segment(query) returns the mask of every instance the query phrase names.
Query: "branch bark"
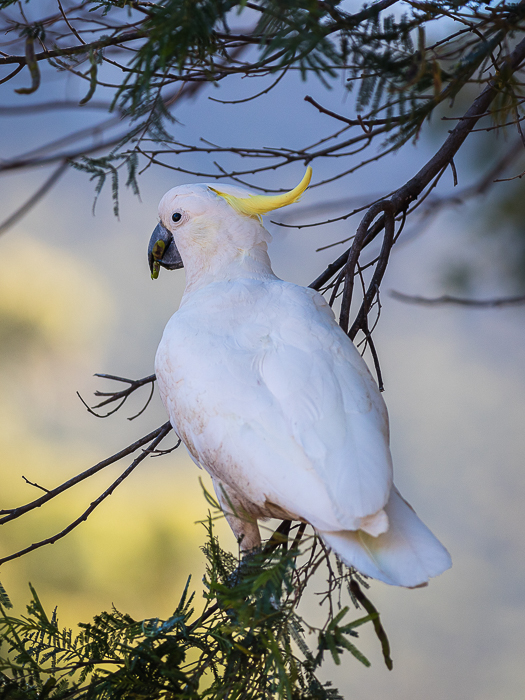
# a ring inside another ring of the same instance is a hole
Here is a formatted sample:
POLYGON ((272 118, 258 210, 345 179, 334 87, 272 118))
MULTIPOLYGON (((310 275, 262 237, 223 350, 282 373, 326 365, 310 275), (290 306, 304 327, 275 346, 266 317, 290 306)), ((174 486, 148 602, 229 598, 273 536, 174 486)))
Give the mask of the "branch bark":
MULTIPOLYGON (((393 205, 395 216, 407 209, 411 202, 415 201, 422 192, 432 181, 452 160, 463 144, 468 135, 474 128, 480 118, 485 115, 499 91, 498 82, 498 76, 495 76, 470 107, 436 153, 411 180, 394 192, 390 199, 393 205)), ((525 59, 525 39, 521 40, 503 63, 500 73, 504 72, 507 77, 516 71, 525 59)), ((337 260, 330 264, 320 276, 310 284, 310 287, 318 290, 332 278, 346 263, 350 250, 348 248, 337 260)), ((383 216, 370 228, 363 244, 365 248, 379 233, 385 227, 385 217, 383 216)))
MULTIPOLYGON (((116 45, 127 42, 146 37, 148 33, 143 30, 137 30, 130 32, 126 32, 114 37, 107 37, 93 42, 89 44, 83 44, 75 46, 55 49, 37 53, 33 56, 34 61, 39 61, 62 56, 71 56, 84 53, 89 53, 89 51, 116 45)), ((16 55, 10 56, 0 57, 0 65, 18 64, 19 66, 23 66, 27 64, 27 60, 26 56, 16 55)))

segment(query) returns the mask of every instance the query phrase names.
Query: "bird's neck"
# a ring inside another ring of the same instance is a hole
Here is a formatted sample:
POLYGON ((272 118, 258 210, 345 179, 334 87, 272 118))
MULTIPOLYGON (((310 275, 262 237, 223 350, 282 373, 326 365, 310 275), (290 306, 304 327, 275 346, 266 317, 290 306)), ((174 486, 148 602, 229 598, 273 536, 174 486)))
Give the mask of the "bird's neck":
POLYGON ((241 279, 261 279, 276 278, 271 267, 271 263, 268 255, 266 242, 262 241, 247 249, 234 246, 224 246, 213 255, 193 255, 189 261, 185 262, 186 280, 184 298, 210 284, 221 281, 231 281, 241 279))
POLYGON ((271 240, 271 236, 258 220, 241 217, 233 212, 228 222, 220 222, 207 218, 194 224, 191 235, 177 242, 183 260, 186 273, 186 285, 184 297, 214 282, 243 279, 262 279, 275 278, 267 251, 267 245, 271 240))

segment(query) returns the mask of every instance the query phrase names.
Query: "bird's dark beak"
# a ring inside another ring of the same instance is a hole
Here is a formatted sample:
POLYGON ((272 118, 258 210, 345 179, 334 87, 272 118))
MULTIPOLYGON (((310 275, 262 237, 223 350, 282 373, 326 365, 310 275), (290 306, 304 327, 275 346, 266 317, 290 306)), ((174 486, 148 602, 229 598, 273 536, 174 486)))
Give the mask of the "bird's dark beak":
POLYGON ((182 268, 183 263, 178 250, 175 244, 172 233, 167 230, 160 222, 154 230, 149 242, 148 251, 148 260, 152 279, 157 279, 160 270, 160 266, 170 270, 182 268))

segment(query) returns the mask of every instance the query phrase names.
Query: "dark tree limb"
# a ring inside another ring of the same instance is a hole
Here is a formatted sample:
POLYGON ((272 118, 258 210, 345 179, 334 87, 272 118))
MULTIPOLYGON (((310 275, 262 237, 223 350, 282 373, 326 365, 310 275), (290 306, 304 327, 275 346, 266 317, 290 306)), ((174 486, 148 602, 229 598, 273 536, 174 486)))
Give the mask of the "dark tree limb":
POLYGON ((379 292, 380 285, 387 266, 390 252, 394 241, 395 229, 394 208, 391 202, 382 202, 383 206, 385 225, 385 232, 382 246, 372 278, 363 299, 362 305, 352 326, 348 332, 349 337, 353 340, 359 330, 368 331, 368 324, 367 320, 370 309, 379 292))
MULTIPOLYGON (((116 36, 110 37, 106 37, 88 44, 86 43, 80 45, 49 50, 34 54, 33 61, 40 61, 63 56, 74 56, 80 54, 88 54, 90 49, 94 50, 117 45, 146 37, 147 33, 143 30, 135 30, 128 32, 124 32, 116 36)), ((17 64, 22 67, 27 64, 27 60, 26 56, 20 56, 12 55, 10 56, 0 56, 0 65, 17 64)))
POLYGON ((391 201, 383 200, 375 204, 367 211, 360 224, 349 252, 345 269, 345 282, 340 317, 340 325, 344 331, 348 333, 352 340, 363 325, 376 295, 387 265, 389 255, 394 239, 395 224, 394 219, 394 207, 391 201), (352 299, 355 270, 362 250, 366 243, 370 226, 373 221, 381 212, 385 212, 383 219, 387 222, 383 244, 371 282, 364 296, 361 308, 352 327, 348 332, 350 307, 352 299))
MULTIPOLYGON (((390 198, 394 208, 394 216, 406 210, 411 202, 415 201, 424 190, 433 180, 452 160, 481 117, 485 115, 499 91, 498 76, 490 80, 487 86, 473 103, 451 132, 441 147, 436 153, 415 176, 404 185, 393 193, 390 198)), ((337 260, 330 264, 318 278, 311 283, 310 287, 318 290, 326 284, 347 262, 351 248, 347 249, 337 260)), ((525 59, 525 39, 522 39, 503 63, 501 71, 507 77, 514 73, 521 65, 525 59)), ((362 248, 366 247, 380 232, 384 228, 385 220, 384 215, 369 229, 368 234, 363 242, 362 248)))

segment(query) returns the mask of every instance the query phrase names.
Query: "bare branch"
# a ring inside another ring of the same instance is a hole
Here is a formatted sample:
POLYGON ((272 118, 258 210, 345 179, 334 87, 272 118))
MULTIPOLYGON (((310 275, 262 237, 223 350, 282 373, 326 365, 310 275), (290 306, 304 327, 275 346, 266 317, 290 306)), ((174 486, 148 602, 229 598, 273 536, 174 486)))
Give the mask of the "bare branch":
POLYGON ((51 189, 54 185, 67 170, 69 163, 64 160, 59 166, 36 192, 13 213, 7 219, 0 223, 0 234, 4 233, 28 213, 51 189))
POLYGON ((512 296, 508 297, 499 297, 480 300, 466 298, 462 298, 448 295, 443 295, 439 297, 430 298, 414 295, 409 295, 393 290, 389 292, 391 297, 403 302, 407 303, 430 306, 453 305, 466 306, 472 308, 493 308, 511 306, 517 306, 525 304, 525 295, 512 296))
POLYGON ((141 379, 135 380, 113 375, 96 373, 95 376, 110 380, 129 384, 127 388, 119 391, 109 392, 94 391, 96 397, 109 397, 94 406, 90 407, 77 391, 77 395, 90 413, 95 416, 101 418, 105 418, 115 413, 121 408, 132 393, 143 386, 151 383, 151 391, 146 403, 139 413, 127 419, 133 420, 144 412, 148 406, 153 395, 154 385, 156 378, 155 374, 150 375, 141 379), (103 415, 97 413, 94 410, 116 402, 120 402, 114 409, 103 415))
POLYGON ((0 565, 24 555, 48 544, 53 544, 67 535, 80 524, 85 521, 89 516, 134 470, 157 446, 166 436, 172 429, 171 423, 167 422, 157 430, 157 436, 151 442, 147 449, 143 451, 121 475, 94 501, 90 505, 79 517, 60 532, 48 538, 32 544, 32 545, 0 559, 0 565))
MULTIPOLYGON (((51 58, 66 56, 74 56, 79 54, 88 53, 90 49, 94 50, 127 42, 146 37, 147 33, 143 30, 136 30, 129 32, 125 32, 112 37, 106 37, 88 44, 84 44, 60 49, 47 50, 33 55, 34 61, 38 61, 47 60, 51 58)), ((7 65, 16 63, 23 66, 27 64, 27 56, 0 56, 0 65, 7 65)))
POLYGON ((0 518, 0 525, 4 524, 21 516, 30 511, 40 507, 53 498, 79 483, 134 452, 158 437, 171 424, 165 423, 160 427, 125 448, 58 486, 39 498, 25 505, 10 509, 6 509, 0 510, 0 515, 5 516, 0 518))
MULTIPOLYGON (((425 166, 408 182, 396 191, 390 199, 394 207, 394 215, 406 210, 411 202, 415 201, 422 192, 432 181, 452 160, 479 119, 487 110, 498 93, 498 87, 497 78, 493 78, 467 111, 464 116, 450 133, 441 147, 425 166)), ((315 289, 319 289, 347 263, 349 249, 335 261, 328 266, 325 270, 310 286, 315 289)), ((519 67, 525 58, 525 39, 522 39, 504 62, 502 62, 504 70, 511 74, 519 67)), ((385 226, 385 217, 381 217, 379 221, 370 228, 368 235, 363 243, 363 247, 369 244, 385 226)))
POLYGON ((394 125, 400 122, 400 118, 365 120, 359 116, 355 119, 350 119, 336 113, 323 107, 310 96, 305 96, 304 100, 317 108, 322 113, 332 117, 349 125, 350 126, 361 126, 365 132, 369 128, 380 125, 394 125))
POLYGON ((343 330, 348 333, 352 341, 360 328, 364 327, 369 310, 376 295, 387 265, 389 255, 394 239, 394 207, 391 201, 384 200, 375 204, 367 211, 360 224, 349 252, 345 270, 345 285, 339 323, 343 330), (383 244, 376 268, 368 289, 364 296, 363 303, 352 328, 348 332, 350 306, 352 298, 355 270, 359 257, 369 235, 369 227, 380 212, 384 212, 384 218, 387 223, 383 244))
POLYGON ((22 70, 24 66, 23 65, 19 65, 9 74, 2 79, 0 79, 0 85, 7 82, 13 78, 22 70))
POLYGON ((42 486, 36 483, 29 480, 24 476, 22 474, 22 479, 29 485, 33 486, 45 492, 45 493, 49 493, 49 490, 42 486))

